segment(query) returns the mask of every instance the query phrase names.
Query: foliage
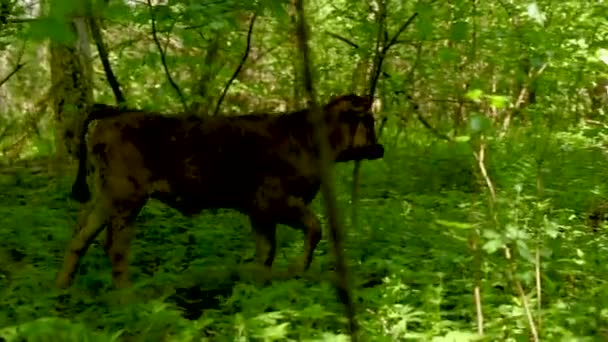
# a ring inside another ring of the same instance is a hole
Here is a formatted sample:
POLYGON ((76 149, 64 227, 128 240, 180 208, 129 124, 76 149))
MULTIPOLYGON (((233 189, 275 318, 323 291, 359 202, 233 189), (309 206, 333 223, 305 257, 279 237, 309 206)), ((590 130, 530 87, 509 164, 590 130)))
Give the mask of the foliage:
MULTIPOLYGON (((608 94, 592 91, 608 74, 608 26, 604 23, 608 5, 601 1, 455 1, 386 2, 385 36, 392 37, 415 11, 419 15, 387 53, 378 87, 378 117, 389 117, 381 139, 386 148, 385 159, 362 164, 358 230, 348 229, 345 242, 362 333, 366 340, 483 341, 528 339, 534 326, 542 340, 592 341, 608 339, 608 236, 603 225, 596 230, 589 226, 588 213, 605 205, 608 192, 607 128, 608 94), (479 336, 479 315, 483 318, 483 334, 479 336), (478 286, 480 303, 476 306, 474 294, 478 286)), ((0 81, 20 63, 27 63, 0 87, 0 159, 18 164, 0 169, 0 337, 5 340, 202 341, 348 341, 342 309, 331 285, 334 268, 327 239, 322 241, 310 271, 300 279, 285 279, 280 272, 302 252, 301 233, 290 229, 280 229, 276 280, 265 287, 253 280, 256 274, 243 265, 252 260, 254 248, 246 218, 230 211, 208 212, 189 220, 155 201, 142 210, 131 263, 135 287, 125 290, 130 303, 118 303, 119 293, 110 287, 110 266, 98 243, 89 250, 74 288, 60 292, 51 285, 79 209, 67 198, 72 178, 47 175, 40 166, 19 166, 19 158, 50 156, 55 150, 47 40, 70 42, 73 37, 65 18, 84 9, 72 1, 54 0, 42 5, 12 0, 7 23, 0 23, 0 81)), ((92 1, 92 7, 100 21, 111 64, 131 106, 173 112, 184 109, 164 71, 160 54, 151 34, 153 17, 169 71, 190 104, 199 103, 210 112, 244 54, 250 19, 257 10, 251 53, 222 105, 222 115, 291 109, 302 106, 301 71, 293 31, 293 10, 288 1, 150 1, 92 1)), ((306 2, 320 99, 358 89, 375 56, 380 1, 356 2, 340 0, 306 2)), ((337 165, 338 200, 349 228, 352 165, 337 165)), ((110 104, 114 99, 92 41, 95 101, 110 104)))
MULTIPOLYGON (((109 265, 99 245, 95 245, 85 259, 75 289, 60 293, 52 288, 53 277, 77 210, 67 199, 70 179, 50 187, 40 176, 22 175, 4 176, 2 215, 3 236, 1 249, 5 263, 2 268, 2 337, 33 336, 39 331, 72 333, 75 339, 113 340, 135 337, 139 340, 193 340, 197 338, 237 340, 338 340, 346 332, 340 305, 336 302, 329 278, 333 263, 324 240, 310 272, 310 278, 274 281, 272 285, 260 286, 247 280, 247 272, 233 280, 238 264, 252 259, 254 249, 246 219, 232 212, 206 213, 192 221, 157 203, 150 203, 138 220, 139 229, 132 260, 136 285, 126 306, 116 303, 116 292, 110 288, 109 265)), ((386 142, 393 140, 394 147, 385 160, 364 164, 359 231, 348 231, 346 246, 355 281, 354 287, 363 335, 389 341, 407 338, 427 340, 471 340, 475 313, 472 297, 474 263, 468 245, 470 228, 488 225, 484 196, 472 172, 468 153, 458 152, 462 143, 428 143, 430 136, 397 136, 393 125, 386 134, 386 142)), ((556 340, 600 336, 608 319, 606 283, 606 258, 608 246, 605 234, 591 232, 584 221, 587 207, 606 193, 606 161, 596 139, 565 132, 550 141, 544 173, 547 197, 537 198, 535 152, 529 148, 536 137, 524 138, 518 134, 495 147, 491 162, 497 188, 501 189, 499 204, 504 230, 485 228, 482 240, 484 254, 482 291, 487 340, 517 340, 529 334, 518 298, 505 272, 507 264, 499 249, 510 242, 518 246, 517 278, 522 281, 536 309, 534 292, 534 253, 540 247, 543 295, 540 305, 545 339, 556 340)), ((280 251, 276 267, 281 270, 302 252, 300 233, 286 228, 279 231, 280 251)), ((341 208, 349 208, 349 166, 338 167, 341 208)))

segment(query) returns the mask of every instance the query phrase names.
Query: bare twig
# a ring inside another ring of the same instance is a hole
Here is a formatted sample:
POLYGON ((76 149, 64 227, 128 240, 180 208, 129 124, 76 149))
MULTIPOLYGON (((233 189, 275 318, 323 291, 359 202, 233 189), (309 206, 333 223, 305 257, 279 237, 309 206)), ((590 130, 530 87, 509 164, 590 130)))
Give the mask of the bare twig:
MULTIPOLYGON (((505 246, 504 250, 508 265, 507 272, 509 279, 513 282, 521 300, 522 306, 529 324, 530 331, 534 342, 538 342, 539 340, 538 331, 531 312, 529 303, 521 282, 515 278, 515 271, 514 260, 509 246, 505 246)), ((498 219, 496 213, 496 192, 493 184, 488 174, 485 164, 485 152, 486 146, 485 139, 482 137, 481 143, 478 152, 475 152, 474 155, 477 161, 480 172, 490 193, 489 204, 489 212, 494 222, 498 227, 498 219)))
POLYGON ((330 36, 339 40, 356 49, 360 48, 359 47, 359 45, 352 41, 347 38, 344 37, 332 32, 326 31, 325 33, 330 36))
POLYGON ((319 162, 319 170, 321 178, 321 188, 325 202, 326 212, 328 219, 330 234, 333 244, 333 250, 336 260, 336 267, 338 275, 336 287, 340 300, 345 306, 352 341, 357 342, 357 325, 347 269, 342 243, 342 229, 338 215, 338 210, 333 181, 332 162, 329 156, 327 130, 321 111, 317 102, 315 89, 313 85, 310 56, 308 44, 308 28, 306 24, 303 5, 303 0, 295 0, 295 6, 298 18, 296 30, 298 38, 298 44, 302 57, 304 88, 308 95, 311 109, 311 120, 315 125, 314 133, 316 144, 319 148, 320 155, 319 162))
POLYGON ((169 29, 162 33, 165 33, 167 37, 165 41, 164 48, 164 49, 162 50, 167 51, 168 48, 170 43, 171 43, 171 34, 176 24, 179 19, 179 15, 178 17, 174 18, 173 19, 169 28, 169 29))
POLYGON ((12 71, 0 81, 0 87, 5 83, 21 69, 26 63, 18 63, 12 71))
POLYGON ((482 140, 479 149, 479 151, 474 153, 474 156, 478 163, 478 167, 483 178, 490 193, 490 207, 491 213, 494 213, 494 205, 496 202, 496 191, 485 166, 485 155, 486 147, 485 140, 482 136, 482 140))
MULTIPOLYGON (((501 131, 500 137, 504 137, 508 130, 513 116, 513 112, 519 111, 525 102, 525 98, 528 91, 528 87, 526 84, 521 90, 516 100, 513 110, 508 113, 503 122, 502 133, 501 131)), ((547 67, 549 63, 544 63, 538 70, 534 72, 530 71, 531 75, 529 75, 528 84, 530 84, 534 82, 540 77, 547 67)))
MULTIPOLYGON (((370 83, 369 94, 370 97, 373 97, 377 83, 381 73, 382 64, 385 57, 388 51, 392 46, 396 44, 398 39, 400 35, 406 28, 410 26, 414 19, 419 15, 416 11, 412 16, 409 17, 390 40, 389 42, 384 45, 377 55, 376 69, 374 70, 374 74, 372 78, 370 83)), ((384 32, 384 30, 381 31, 384 32)))
MULTIPOLYGON (((418 13, 414 13, 399 29, 387 44, 388 34, 385 23, 386 19, 386 10, 384 0, 380 0, 380 6, 376 20, 378 28, 374 61, 372 71, 372 75, 367 93, 370 98, 373 99, 375 91, 381 72, 383 62, 387 52, 391 46, 395 45, 400 35, 413 21, 417 17, 418 13)), ((351 202, 352 208, 351 223, 355 228, 358 224, 357 219, 358 198, 360 179, 360 168, 361 161, 356 160, 353 171, 353 181, 351 193, 351 202)), ((381 127, 383 130, 386 120, 383 120, 381 127)), ((380 130, 381 135, 382 130, 380 130)))
POLYGON ((484 331, 484 320, 482 303, 481 298, 481 252, 479 249, 479 232, 475 232, 475 241, 472 246, 475 262, 475 276, 474 297, 476 310, 477 324, 477 331, 479 335, 483 335, 484 331))
POLYGON ((426 128, 430 131, 437 137, 444 140, 449 141, 453 140, 448 136, 440 132, 429 123, 421 114, 418 110, 415 110, 416 115, 418 119, 423 125, 426 128))
MULTIPOLYGON (((412 103, 412 108, 415 113, 417 118, 423 125, 425 127, 432 132, 435 136, 439 138, 448 141, 452 141, 451 137, 448 136, 440 132, 428 122, 420 112, 419 107, 417 103, 412 103)), ((417 46, 416 58, 409 71, 406 79, 409 83, 414 75, 416 69, 418 65, 421 58, 422 48, 422 43, 419 43, 417 46)))
POLYGON ((248 57, 250 50, 251 44, 251 40, 254 24, 257 17, 257 13, 254 13, 251 19, 247 36, 247 43, 246 47, 245 52, 237 68, 227 83, 217 103, 215 108, 214 115, 217 115, 220 109, 222 103, 232 83, 236 79, 245 63, 248 57))
POLYGON ((541 266, 540 247, 541 246, 537 245, 535 255, 535 275, 536 281, 537 303, 537 320, 538 330, 541 331, 542 315, 542 293, 541 270, 541 266))
POLYGON ((151 23, 152 35, 155 43, 159 51, 163 67, 168 80, 178 95, 183 106, 186 112, 188 108, 185 99, 179 87, 173 79, 168 69, 166 61, 166 55, 161 45, 157 35, 155 14, 153 5, 151 4, 151 0, 147 0, 148 5, 151 17, 151 23))
MULTIPOLYGON (((384 56, 382 51, 387 39, 386 36, 387 32, 385 28, 386 14, 386 9, 384 0, 379 0, 378 4, 379 6, 376 16, 376 23, 378 27, 376 41, 374 60, 372 66, 372 75, 371 82, 367 91, 368 96, 373 99, 375 91, 376 83, 379 77, 384 56)), ((358 230, 358 208, 359 198, 360 178, 361 160, 356 160, 354 165, 352 177, 353 180, 351 192, 351 225, 353 229, 358 230)))
POLYGON ((514 263, 512 258, 511 251, 509 247, 505 247, 505 256, 508 262, 509 267, 508 270, 509 276, 514 283, 521 300, 522 304, 529 326, 532 337, 532 341, 537 342, 539 341, 538 333, 526 294, 520 281, 514 278, 515 270, 514 263))
POLYGON ((116 101, 119 106, 124 104, 126 101, 121 89, 120 85, 112 69, 111 65, 109 61, 108 54, 106 47, 104 43, 101 31, 98 25, 95 17, 93 17, 92 13, 89 13, 89 17, 88 19, 91 32, 99 53, 99 56, 102 63, 107 80, 110 85, 115 97, 116 101))

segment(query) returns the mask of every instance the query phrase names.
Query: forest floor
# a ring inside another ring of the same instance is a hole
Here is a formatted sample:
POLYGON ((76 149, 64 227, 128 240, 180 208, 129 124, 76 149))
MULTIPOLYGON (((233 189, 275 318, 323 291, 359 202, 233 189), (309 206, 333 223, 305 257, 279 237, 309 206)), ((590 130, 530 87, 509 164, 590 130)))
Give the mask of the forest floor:
MULTIPOLYGON (((599 150, 573 144, 570 150, 556 143, 544 166, 545 198, 536 197, 537 168, 530 148, 524 144, 499 146, 488 167, 499 191, 498 214, 502 227, 490 227, 486 217, 487 198, 469 149, 445 143, 411 144, 407 150, 388 147, 385 160, 366 162, 362 166, 358 229, 350 229, 350 193, 352 164, 338 166, 338 199, 347 228, 345 246, 350 267, 361 332, 366 341, 425 340, 465 341, 473 338, 477 319, 473 294, 476 274, 482 278, 481 293, 487 340, 526 340, 530 333, 528 319, 501 248, 507 243, 516 244, 515 277, 522 284, 535 322, 542 313, 541 335, 549 339, 605 340, 608 336, 608 240, 605 234, 593 233, 585 224, 589 207, 600 200, 589 193, 606 194, 608 164, 599 150), (483 251, 478 269, 470 243, 473 230, 481 230, 483 251), (535 259, 537 250, 542 261, 540 271, 543 296, 539 304, 536 291, 535 259)), ((54 278, 76 220, 79 205, 68 198, 73 177, 51 178, 42 162, 20 166, 6 166, 0 172, 0 340, 13 341, 19 336, 64 341, 238 341, 305 340, 314 341, 343 341, 346 331, 343 310, 332 287, 333 261, 326 230, 309 271, 299 279, 280 277, 267 286, 250 279, 242 266, 253 259, 254 245, 247 217, 224 209, 188 218, 155 201, 150 201, 137 218, 137 233, 129 263, 134 286, 127 291, 129 303, 117 303, 118 293, 111 286, 111 267, 99 243, 94 243, 84 258, 76 282, 69 290, 55 290, 54 278)), ((274 267, 278 275, 302 254, 302 233, 281 225, 278 232, 278 251, 274 267)), ((319 197, 313 205, 326 227, 319 197)))

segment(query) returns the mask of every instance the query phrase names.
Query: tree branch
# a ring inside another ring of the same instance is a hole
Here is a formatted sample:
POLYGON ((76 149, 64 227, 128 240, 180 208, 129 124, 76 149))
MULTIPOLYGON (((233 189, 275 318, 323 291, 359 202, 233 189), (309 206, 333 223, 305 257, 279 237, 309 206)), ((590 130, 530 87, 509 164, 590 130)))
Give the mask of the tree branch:
POLYGON ((321 110, 316 100, 316 93, 313 85, 309 46, 308 45, 308 29, 305 19, 303 4, 303 0, 295 0, 295 6, 298 19, 296 28, 298 45, 302 56, 304 88, 309 98, 310 118, 314 126, 314 138, 320 154, 318 168, 321 180, 321 189, 323 194, 331 239, 336 262, 336 268, 338 275, 336 286, 339 299, 345 306, 352 341, 357 342, 357 323, 355 317, 355 312, 344 253, 342 245, 342 227, 340 223, 333 179, 332 161, 329 155, 329 151, 327 131, 321 110))
POLYGON ((248 57, 250 49, 251 44, 251 40, 254 24, 257 17, 257 13, 254 13, 251 19, 247 36, 247 43, 245 52, 237 68, 227 83, 217 103, 215 108, 214 115, 217 115, 220 109, 222 103, 232 83, 236 79, 240 72, 248 57))
POLYGON ((353 42, 347 38, 341 36, 337 34, 332 32, 326 31, 325 33, 330 36, 339 40, 356 49, 360 48, 359 47, 359 45, 353 42))
POLYGON ((40 20, 40 18, 7 18, 6 20, 6 24, 21 24, 34 22, 40 20))
POLYGON ((156 45, 159 51, 163 67, 168 80, 178 95, 183 106, 185 111, 189 110, 185 100, 185 99, 179 87, 173 79, 168 69, 165 52, 162 47, 158 38, 157 34, 156 25, 156 21, 154 13, 154 8, 151 3, 151 0, 147 0, 148 5, 151 17, 151 26, 153 38, 156 45))
POLYGON ((115 97, 117 104, 120 106, 124 105, 126 101, 121 89, 120 85, 113 71, 108 57, 108 53, 104 43, 101 31, 98 25, 95 17, 93 17, 92 13, 89 13, 88 19, 91 32, 99 53, 99 56, 102 63, 107 80, 110 85, 115 97))
POLYGON ((0 81, 0 87, 5 83, 21 69, 26 63, 18 63, 14 69, 6 76, 1 80, 0 81))
POLYGON ((406 28, 410 26, 414 19, 418 16, 418 12, 416 12, 411 16, 410 16, 393 36, 387 44, 385 44, 377 56, 376 68, 374 71, 374 75, 370 84, 369 94, 370 98, 374 96, 376 86, 380 75, 383 62, 386 55, 388 51, 392 46, 396 44, 398 39, 400 35, 406 28))

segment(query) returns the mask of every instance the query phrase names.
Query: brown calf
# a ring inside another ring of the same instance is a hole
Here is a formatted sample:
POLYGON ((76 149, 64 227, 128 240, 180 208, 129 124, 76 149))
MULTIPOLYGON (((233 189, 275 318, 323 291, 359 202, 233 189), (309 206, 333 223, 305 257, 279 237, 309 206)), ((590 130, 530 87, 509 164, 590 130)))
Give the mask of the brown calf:
MULTIPOLYGON (((68 247, 61 271, 57 274, 56 285, 62 288, 70 286, 80 260, 95 237, 107 226, 106 252, 111 260, 114 286, 119 288, 129 286, 127 254, 133 234, 131 224, 149 198, 155 198, 187 215, 192 215, 209 208, 231 208, 248 215, 256 238, 256 260, 270 269, 276 252, 275 231, 278 223, 303 230, 305 236, 304 269, 308 268, 312 260, 313 252, 321 237, 321 228, 318 219, 308 206, 319 190, 318 154, 313 141, 313 127, 308 118, 308 110, 279 115, 255 114, 243 116, 202 118, 182 115, 170 116, 140 111, 122 110, 107 105, 95 105, 85 122, 82 134, 77 138, 80 142, 78 175, 72 190, 72 196, 81 202, 88 202, 81 215, 78 228, 68 247), (87 184, 87 164, 93 172, 88 178, 94 182, 95 190, 91 199, 87 184), (96 124, 85 139, 87 127, 93 120, 96 124)), ((382 158, 385 149, 376 142, 370 99, 353 95, 334 98, 323 108, 332 155, 335 161, 343 161, 382 158)))

